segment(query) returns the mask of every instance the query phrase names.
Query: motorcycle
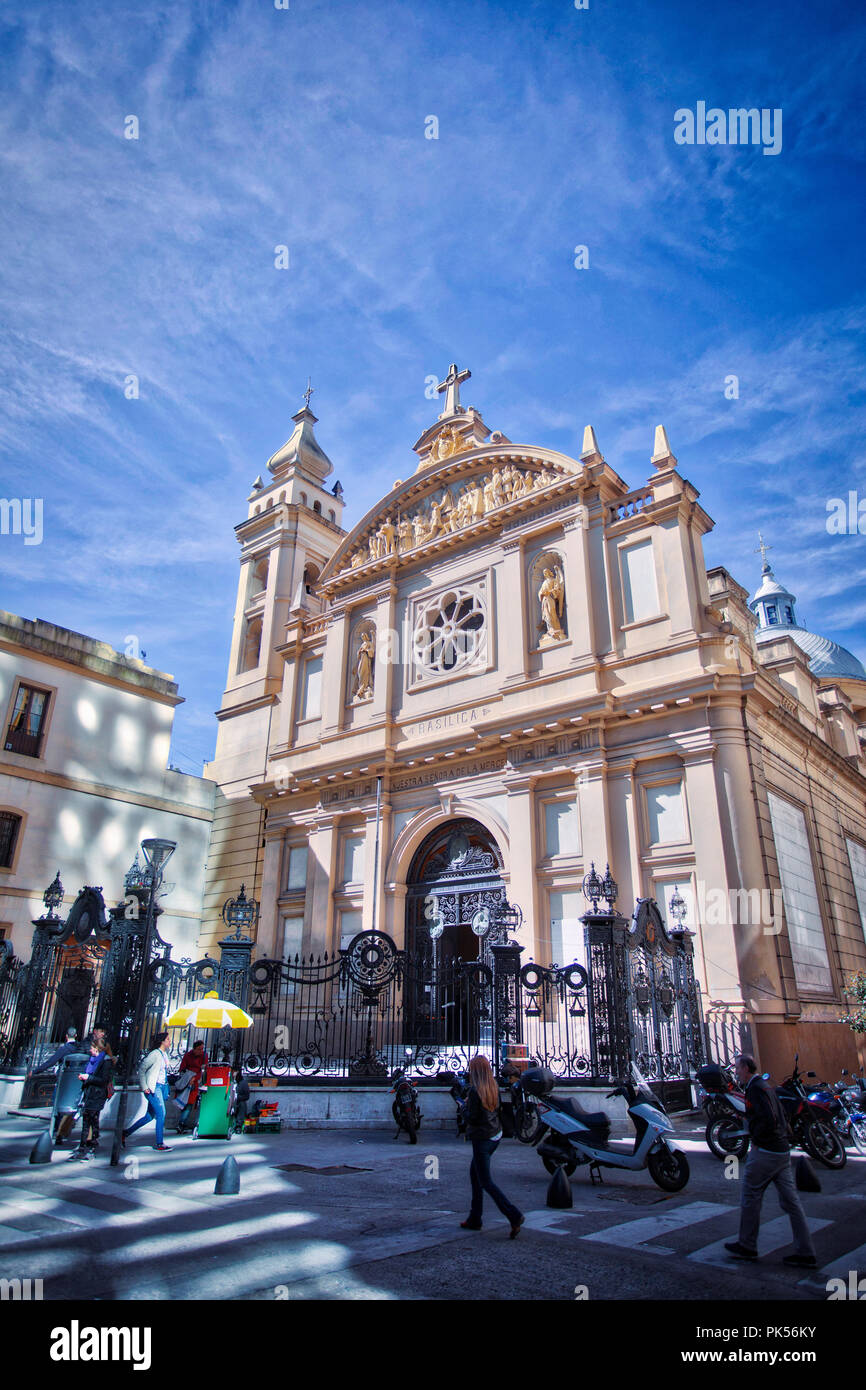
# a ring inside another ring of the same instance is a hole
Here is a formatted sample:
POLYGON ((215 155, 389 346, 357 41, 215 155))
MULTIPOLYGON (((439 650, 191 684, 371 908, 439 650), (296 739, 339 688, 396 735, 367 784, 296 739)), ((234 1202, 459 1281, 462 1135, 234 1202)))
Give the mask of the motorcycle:
POLYGON ((522 1072, 511 1064, 505 1064, 500 1074, 500 1084, 507 1090, 510 1100, 512 1118, 513 1136, 523 1143, 532 1145, 538 1134, 541 1123, 538 1104, 521 1085, 522 1072))
POLYGON ((712 1153, 722 1161, 732 1154, 741 1159, 745 1157, 750 1142, 745 1120, 746 1106, 745 1094, 737 1084, 728 1068, 714 1063, 700 1068, 697 1073, 697 1080, 703 1091, 702 1104, 708 1119, 705 1132, 706 1141, 712 1153))
MULTIPOLYGON (((775 1089, 794 1137, 794 1144, 802 1147, 818 1162, 830 1169, 842 1169, 847 1161, 847 1154, 844 1144, 833 1123, 833 1114, 828 1103, 809 1099, 802 1080, 803 1075, 798 1068, 799 1054, 795 1054, 793 1074, 775 1089)), ((806 1072, 806 1078, 815 1078, 815 1072, 806 1072)))
MULTIPOLYGON (((826 1105, 832 1118, 835 1129, 843 1141, 850 1140, 860 1155, 866 1155, 866 1114, 863 1109, 863 1102, 866 1098, 860 1086, 843 1080, 834 1084, 824 1083, 808 1096, 809 1101, 826 1105)), ((848 1076, 847 1068, 842 1070, 843 1078, 848 1076)))
POLYGON ((450 1089, 450 1093, 455 1102, 457 1109, 456 1119, 458 1136, 465 1135, 467 1126, 466 1113, 466 1102, 468 1097, 469 1087, 468 1071, 460 1070, 455 1075, 455 1079, 450 1089))
POLYGON ((418 1105, 418 1093, 415 1084, 401 1067, 392 1074, 393 1084, 389 1093, 396 1096, 392 1106, 392 1113, 397 1126, 395 1139, 399 1137, 400 1131, 405 1130, 408 1134, 410 1144, 417 1144, 417 1132, 420 1126, 422 1115, 418 1105))
POLYGON ((689 1178, 689 1166, 685 1155, 674 1147, 670 1137, 675 1131, 660 1100, 653 1092, 635 1064, 631 1062, 629 1078, 611 1091, 606 1098, 623 1096, 636 1131, 632 1149, 609 1144, 610 1122, 605 1112, 587 1112, 574 1100, 551 1095, 556 1079, 547 1068, 532 1068, 522 1074, 521 1086, 538 1098, 541 1125, 535 1143, 547 1171, 554 1174, 561 1165, 569 1178, 579 1164, 589 1164, 591 1182, 602 1181, 601 1168, 608 1167, 636 1171, 647 1168, 654 1182, 666 1192, 676 1192, 685 1187, 689 1178))

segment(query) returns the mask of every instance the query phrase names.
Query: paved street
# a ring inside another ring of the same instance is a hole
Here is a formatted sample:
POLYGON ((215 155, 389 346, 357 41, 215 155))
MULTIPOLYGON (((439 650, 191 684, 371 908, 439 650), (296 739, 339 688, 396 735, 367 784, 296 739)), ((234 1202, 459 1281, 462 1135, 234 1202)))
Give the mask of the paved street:
POLYGON ((679 1121, 680 1141, 693 1170, 685 1192, 667 1197, 645 1175, 606 1173, 604 1187, 592 1189, 584 1168, 572 1178, 573 1210, 554 1211, 544 1205, 548 1178, 535 1151, 504 1140, 493 1166, 498 1183, 526 1213, 526 1225, 517 1241, 508 1241, 506 1222, 488 1204, 482 1233, 463 1232, 457 1224, 467 1214, 469 1148, 450 1131, 422 1132, 417 1148, 387 1132, 288 1131, 279 1136, 241 1137, 229 1143, 168 1136, 170 1155, 132 1141, 121 1168, 109 1168, 107 1136, 99 1159, 86 1165, 68 1162, 67 1150, 57 1150, 50 1168, 28 1165, 28 1153, 44 1126, 28 1116, 0 1119, 0 1277, 42 1279, 44 1299, 500 1299, 512 1298, 574 1300, 576 1286, 585 1286, 589 1299, 755 1299, 825 1300, 827 1279, 866 1270, 866 1160, 852 1154, 842 1174, 819 1170, 824 1192, 804 1198, 822 1268, 815 1273, 786 1269, 780 1257, 790 1249, 790 1230, 774 1195, 766 1197, 760 1263, 744 1266, 726 1257, 721 1244, 736 1235, 738 1188, 708 1151, 694 1119, 679 1121), (217 1198, 212 1187, 220 1163, 229 1152, 240 1161, 241 1194, 217 1198))

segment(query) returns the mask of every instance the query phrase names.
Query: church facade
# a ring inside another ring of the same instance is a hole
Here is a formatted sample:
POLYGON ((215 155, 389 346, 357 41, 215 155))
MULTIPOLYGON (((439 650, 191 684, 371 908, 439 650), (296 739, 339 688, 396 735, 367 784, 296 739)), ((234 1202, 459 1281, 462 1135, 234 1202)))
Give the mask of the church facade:
POLYGON ((654 897, 669 921, 671 899, 685 905, 711 1046, 718 1055, 751 1045, 765 1068, 787 1075, 795 1050, 818 1071, 858 1063, 854 1036, 843 1022, 846 977, 866 964, 866 764, 859 732, 866 709, 866 673, 852 655, 799 627, 794 603, 767 566, 753 600, 724 568, 705 569, 702 538, 713 525, 658 426, 647 480, 632 488, 605 459, 589 426, 578 457, 512 441, 459 399, 467 373, 452 367, 440 387, 443 410, 416 442, 411 471, 348 532, 342 525, 343 492, 316 437, 308 398, 288 442, 269 461, 267 483, 258 478, 239 526, 240 582, 215 757, 205 773, 218 783, 200 950, 214 950, 221 903, 244 883, 261 903, 256 951, 280 958, 337 951, 374 924, 417 958, 432 948, 466 960, 480 955, 488 925, 504 901, 520 907, 523 962, 584 962, 582 878, 609 863, 627 917, 636 898, 654 897))

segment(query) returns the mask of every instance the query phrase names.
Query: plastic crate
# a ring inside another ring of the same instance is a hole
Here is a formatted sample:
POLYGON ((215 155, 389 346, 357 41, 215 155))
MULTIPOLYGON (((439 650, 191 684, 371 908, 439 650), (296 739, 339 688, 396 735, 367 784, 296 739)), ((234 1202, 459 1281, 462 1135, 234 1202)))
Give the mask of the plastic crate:
POLYGON ((257 1133, 277 1133, 281 1132, 282 1123, 281 1118, 276 1118, 260 1119, 257 1126, 257 1133))

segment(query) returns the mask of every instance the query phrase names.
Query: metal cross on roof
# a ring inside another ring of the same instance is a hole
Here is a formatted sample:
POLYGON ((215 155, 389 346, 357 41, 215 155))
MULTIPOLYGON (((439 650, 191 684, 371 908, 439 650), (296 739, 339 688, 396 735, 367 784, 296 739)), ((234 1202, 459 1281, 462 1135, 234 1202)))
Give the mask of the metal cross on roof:
POLYGON ((309 410, 310 402, 310 398, 315 388, 312 388, 310 376, 308 378, 308 385, 304 393, 305 405, 309 410))
POLYGON ((757 547, 754 553, 761 553, 762 557, 762 568, 767 568, 766 553, 773 548, 765 543, 761 532, 759 530, 759 547, 757 547))

